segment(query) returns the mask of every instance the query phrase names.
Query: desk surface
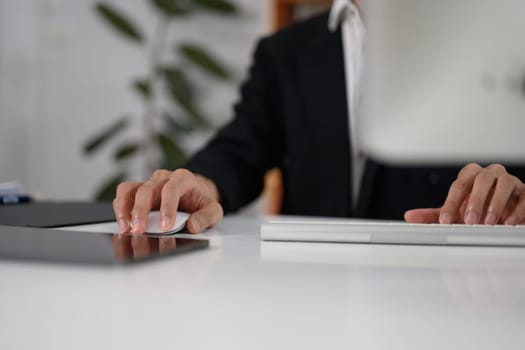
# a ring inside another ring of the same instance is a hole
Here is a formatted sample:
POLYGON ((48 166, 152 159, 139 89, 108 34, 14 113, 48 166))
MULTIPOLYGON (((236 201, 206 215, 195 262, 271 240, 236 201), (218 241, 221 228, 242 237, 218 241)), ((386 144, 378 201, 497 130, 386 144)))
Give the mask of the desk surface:
POLYGON ((442 247, 260 242, 259 237, 260 218, 231 216, 214 229, 200 236, 211 239, 211 249, 135 266, 109 268, 57 265, 0 261, 0 349, 6 349, 229 349, 522 349, 525 339, 525 248, 442 247))

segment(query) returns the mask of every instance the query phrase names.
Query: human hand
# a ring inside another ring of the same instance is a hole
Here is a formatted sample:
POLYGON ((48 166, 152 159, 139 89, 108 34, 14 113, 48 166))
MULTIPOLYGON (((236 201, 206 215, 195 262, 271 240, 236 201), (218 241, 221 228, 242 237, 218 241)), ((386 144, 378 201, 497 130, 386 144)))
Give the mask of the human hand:
POLYGON ((482 167, 477 164, 467 164, 459 173, 457 178, 452 184, 444 204, 441 208, 431 208, 410 210, 405 213, 405 221, 413 223, 433 223, 450 224, 454 223, 477 224, 500 224, 513 225, 525 223, 525 184, 516 177, 508 173, 501 164, 492 164, 486 167, 482 167))
POLYGON ((219 203, 219 193, 214 183, 205 177, 195 174, 185 169, 178 169, 172 172, 167 170, 156 170, 151 178, 145 182, 123 182, 117 188, 117 194, 112 204, 121 233, 131 232, 135 234, 143 234, 147 227, 148 213, 152 210, 160 210, 161 220, 161 228, 166 231, 173 225, 177 210, 185 211, 191 214, 186 225, 190 233, 199 233, 222 220, 224 211, 219 203))

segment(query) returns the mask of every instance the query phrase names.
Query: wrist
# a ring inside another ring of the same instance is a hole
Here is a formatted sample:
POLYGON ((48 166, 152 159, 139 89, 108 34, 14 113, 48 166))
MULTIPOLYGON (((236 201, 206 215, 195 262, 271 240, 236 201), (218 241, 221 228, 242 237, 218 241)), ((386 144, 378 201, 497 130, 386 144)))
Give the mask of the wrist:
POLYGON ((214 200, 218 202, 220 202, 220 193, 218 189, 218 188, 213 181, 208 178, 204 176, 199 174, 195 174, 197 181, 206 191, 210 197, 214 200))

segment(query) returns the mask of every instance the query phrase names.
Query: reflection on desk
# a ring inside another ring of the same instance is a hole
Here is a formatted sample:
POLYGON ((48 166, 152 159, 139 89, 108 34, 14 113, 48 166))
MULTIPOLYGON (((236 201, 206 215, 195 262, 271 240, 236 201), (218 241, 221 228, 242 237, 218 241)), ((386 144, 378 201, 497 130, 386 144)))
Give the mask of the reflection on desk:
POLYGON ((349 245, 321 245, 291 246, 287 243, 270 246, 261 244, 259 232, 261 218, 229 216, 214 229, 196 237, 210 239, 210 249, 172 259, 163 259, 131 269, 99 269, 0 262, 0 308, 0 348, 105 349, 123 348, 136 349, 174 347, 184 349, 423 349, 522 349, 525 342, 523 327, 525 323, 525 248, 489 248, 349 245))
POLYGON ((136 262, 172 255, 176 255, 198 249, 208 247, 208 241, 200 239, 121 234, 99 233, 26 227, 6 226, 0 225, 0 260, 10 260, 44 262, 50 262, 66 264, 82 264, 111 265, 136 262))
POLYGON ((525 272, 525 248, 519 247, 475 247, 409 245, 361 244, 334 243, 288 242, 262 241, 260 247, 261 260, 266 261, 295 262, 300 263, 333 264, 375 266, 381 267, 432 268, 440 269, 453 268, 469 269, 474 268, 495 270, 517 270, 525 272))
POLYGON ((271 262, 311 264, 348 265, 361 268, 372 267, 395 270, 400 268, 420 270, 422 269, 439 271, 450 294, 458 304, 466 309, 479 311, 513 307, 519 302, 525 301, 525 249, 521 248, 428 246, 398 245, 345 244, 298 242, 282 242, 262 241, 261 246, 261 260, 271 262))

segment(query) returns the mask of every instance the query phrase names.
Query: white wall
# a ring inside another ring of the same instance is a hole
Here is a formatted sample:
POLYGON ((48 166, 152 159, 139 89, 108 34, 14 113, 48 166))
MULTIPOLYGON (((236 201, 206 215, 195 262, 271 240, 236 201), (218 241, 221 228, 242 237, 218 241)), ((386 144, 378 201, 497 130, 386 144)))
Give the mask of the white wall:
MULTIPOLYGON (((105 153, 89 159, 82 155, 81 148, 87 138, 121 115, 130 114, 139 117, 142 108, 137 98, 128 88, 130 79, 146 71, 145 51, 117 37, 93 14, 93 1, 51 0, 0 0, 0 181, 20 180, 29 192, 37 194, 40 198, 57 199, 89 199, 101 180, 112 173, 111 146, 105 153)), ((256 38, 267 32, 269 20, 268 1, 236 0, 244 14, 239 18, 226 20, 209 15, 189 21, 185 20, 174 25, 170 34, 174 38, 180 36, 207 44, 209 48, 231 66, 239 79, 244 77, 256 38)), ((231 117, 231 106, 237 97, 237 85, 201 81, 205 102, 203 106, 216 125, 221 124, 231 117)), ((112 0, 114 4, 136 19, 144 31, 150 33, 155 22, 154 14, 145 0, 112 0)))

